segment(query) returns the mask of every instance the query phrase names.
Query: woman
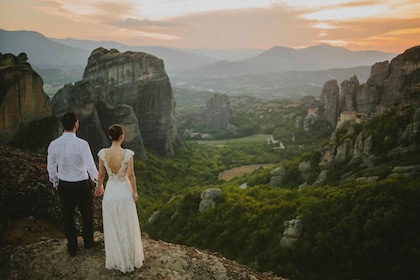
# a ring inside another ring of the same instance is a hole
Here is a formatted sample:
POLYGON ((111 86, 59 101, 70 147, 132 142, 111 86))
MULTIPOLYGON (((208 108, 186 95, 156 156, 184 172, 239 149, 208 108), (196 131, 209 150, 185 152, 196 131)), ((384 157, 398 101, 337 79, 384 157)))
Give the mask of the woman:
POLYGON ((144 255, 136 206, 136 202, 138 199, 133 161, 134 152, 128 149, 123 149, 121 145, 124 139, 124 133, 123 128, 119 125, 115 124, 110 127, 108 131, 109 136, 112 142, 111 146, 100 150, 98 154, 99 158, 99 170, 97 186, 95 189, 95 195, 100 195, 104 193, 102 204, 105 249, 106 261, 105 267, 108 269, 118 269, 124 273, 133 271, 134 269, 142 266, 144 259, 144 255), (106 172, 108 175, 108 180, 104 191, 102 187, 106 172))

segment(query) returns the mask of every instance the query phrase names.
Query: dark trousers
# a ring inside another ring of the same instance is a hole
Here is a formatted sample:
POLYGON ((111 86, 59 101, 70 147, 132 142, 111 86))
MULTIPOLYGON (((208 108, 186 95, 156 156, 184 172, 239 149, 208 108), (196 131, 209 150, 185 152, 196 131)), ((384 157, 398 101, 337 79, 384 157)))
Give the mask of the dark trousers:
POLYGON ((72 250, 76 250, 77 246, 77 232, 75 222, 75 211, 76 205, 79 209, 82 217, 82 234, 85 246, 91 244, 93 241, 93 198, 90 181, 86 180, 85 181, 75 182, 59 181, 58 191, 60 196, 62 207, 64 229, 65 235, 68 241, 67 247, 72 250))

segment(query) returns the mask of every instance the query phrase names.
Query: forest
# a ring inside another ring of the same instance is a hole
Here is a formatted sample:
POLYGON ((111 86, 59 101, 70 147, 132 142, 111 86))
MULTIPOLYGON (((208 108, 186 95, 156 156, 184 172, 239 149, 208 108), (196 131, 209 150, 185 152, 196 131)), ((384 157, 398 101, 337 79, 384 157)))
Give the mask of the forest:
MULTIPOLYGON (((403 126, 413 118, 414 110, 402 116, 395 111, 375 118, 370 122, 355 125, 353 129, 374 135, 374 151, 380 164, 378 181, 370 182, 354 179, 343 182, 338 180, 339 175, 347 171, 337 167, 335 176, 330 176, 325 184, 315 187, 310 186, 319 171, 315 167, 306 187, 297 188, 301 183, 297 178, 297 164, 303 159, 316 162, 320 159, 319 148, 326 144, 333 129, 321 121, 314 123, 313 130, 305 131, 294 126, 294 118, 303 112, 282 102, 261 122, 261 112, 253 114, 256 110, 249 111, 232 120, 238 127, 254 124, 257 129, 252 133, 266 133, 274 135, 285 142, 285 149, 280 149, 272 144, 251 137, 249 141, 228 141, 222 145, 189 141, 186 150, 179 149, 175 159, 163 158, 149 151, 149 160, 135 162, 139 196, 137 205, 142 231, 152 238, 220 253, 225 257, 254 268, 292 279, 416 279, 420 272, 420 176, 390 176, 392 164, 419 165, 420 160, 416 154, 405 155, 398 158, 388 158, 385 151, 400 145, 391 132, 397 126, 403 126), (284 222, 298 217, 302 223, 302 234, 290 248, 280 246, 285 226, 284 222), (219 179, 219 173, 243 165, 273 163, 273 168, 261 168, 228 181, 219 179), (208 188, 220 188, 224 196, 216 200, 216 207, 199 212, 200 194, 208 188), (277 166, 286 166, 286 184, 281 188, 268 186, 271 170, 277 166), (159 213, 157 220, 151 223, 149 219, 153 213, 159 213), (239 188, 244 183, 248 183, 246 188, 239 188), (296 136, 291 141, 290 132, 296 136)), ((338 138, 344 139, 347 131, 337 131, 338 138)), ((262 102, 256 107, 267 109, 267 105, 262 102)), ((414 144, 418 152, 420 136, 414 144)))

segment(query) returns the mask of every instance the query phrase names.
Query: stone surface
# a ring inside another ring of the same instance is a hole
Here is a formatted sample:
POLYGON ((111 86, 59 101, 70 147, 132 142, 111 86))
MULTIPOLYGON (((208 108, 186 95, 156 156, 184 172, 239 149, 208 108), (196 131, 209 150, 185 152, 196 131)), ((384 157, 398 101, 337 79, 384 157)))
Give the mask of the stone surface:
POLYGON ((221 189, 217 188, 209 188, 205 190, 200 194, 201 200, 199 206, 199 211, 201 212, 207 210, 216 206, 216 201, 217 199, 222 197, 223 193, 221 189))
POLYGON ((129 52, 121 53, 114 49, 110 50, 99 48, 92 52, 84 72, 83 80, 71 85, 67 85, 58 92, 52 100, 54 113, 59 117, 66 111, 73 110, 88 121, 89 127, 85 126, 85 130, 80 132, 80 136, 92 143, 94 155, 101 148, 109 145, 107 134, 108 127, 115 123, 123 124, 127 131, 125 145, 136 152, 143 159, 147 158, 145 149, 149 148, 165 156, 171 157, 175 155, 174 149, 176 145, 184 147, 184 143, 178 132, 175 114, 175 103, 170 82, 161 59, 146 53, 138 52, 129 52))
POLYGON ((229 119, 234 113, 232 106, 231 108, 229 97, 225 94, 214 94, 212 98, 208 100, 204 109, 204 110, 197 112, 187 113, 176 117, 180 127, 190 128, 193 127, 203 127, 209 130, 213 130, 220 131, 226 130, 234 132, 235 128, 229 123, 229 119))
POLYGON ((130 273, 124 274, 117 270, 109 270, 105 268, 105 259, 104 244, 89 250, 81 248, 76 257, 70 257, 66 251, 66 243, 65 239, 41 237, 39 242, 13 248, 3 249, 0 260, 2 267, 0 278, 13 280, 24 279, 103 279, 135 279, 154 280, 158 279, 173 280, 199 280, 206 279, 229 280, 278 280, 285 279, 266 273, 259 273, 247 267, 226 259, 216 253, 200 251, 194 248, 157 241, 147 238, 142 239, 145 255, 145 261, 143 266, 130 273))
POLYGON ((339 89, 338 85, 337 80, 330 80, 325 83, 322 89, 320 99, 320 104, 325 108, 323 116, 330 124, 334 126, 336 125, 339 112, 339 89))
POLYGON ((297 241, 301 234, 302 230, 302 224, 301 220, 297 217, 295 219, 289 220, 284 222, 284 225, 285 229, 283 233, 283 236, 280 242, 280 246, 283 247, 290 247, 297 241))
POLYGON ((49 98, 45 93, 43 89, 43 79, 35 72, 27 61, 27 57, 25 53, 21 53, 17 57, 11 54, 0 54, 0 143, 14 145, 24 147, 34 151, 40 151, 45 150, 50 141, 56 136, 57 123, 52 116, 51 106, 49 98))
POLYGON ((286 169, 283 167, 277 167, 270 172, 270 177, 271 175, 270 182, 267 184, 270 186, 277 187, 281 187, 283 182, 283 180, 286 174, 286 169))
POLYGON ((95 97, 90 82, 85 81, 81 81, 73 85, 68 84, 58 91, 52 100, 52 107, 57 118, 60 119, 66 112, 71 111, 77 112, 80 125, 77 133, 79 137, 84 138, 90 145, 94 156, 101 148, 109 146, 110 141, 107 135, 107 130, 109 126, 116 123, 123 124, 125 131, 125 135, 124 146, 133 150, 140 158, 145 159, 147 158, 142 138, 138 124, 137 118, 131 106, 125 104, 111 105, 105 99, 95 97))
POLYGON ((343 103, 340 107, 341 111, 352 111, 356 110, 356 103, 355 96, 356 98, 356 93, 359 87, 359 82, 356 76, 352 76, 349 80, 344 80, 341 84, 341 94, 343 97, 343 103))
MULTIPOLYGON (((143 241, 146 259, 143 267, 125 275, 117 270, 109 270, 105 268, 105 256, 103 244, 88 250, 83 249, 83 239, 79 236, 79 250, 76 257, 72 258, 66 251, 66 242, 63 232, 60 228, 61 220, 61 214, 58 195, 52 188, 48 180, 44 155, 29 152, 0 144, 0 205, 0 279, 13 279, 18 280, 35 279, 142 279, 146 280, 167 279, 181 280, 222 279, 264 280, 285 279, 268 273, 261 273, 223 257, 219 254, 184 246, 167 243, 150 239, 144 232, 143 241)), ((102 228, 100 207, 101 199, 95 198, 95 232, 102 228)), ((215 192, 205 193, 204 197, 212 197, 215 192)), ((77 221, 78 226, 80 221, 78 216, 77 221)), ((100 236, 97 231, 95 236, 100 236)))
MULTIPOLYGON (((356 172, 349 171, 340 178, 345 179, 357 178, 364 168, 367 172, 378 164, 377 159, 372 153, 374 142, 372 135, 354 134, 354 128, 350 125, 364 121, 368 121, 371 117, 385 113, 391 110, 396 110, 401 117, 411 110, 415 110, 413 118, 407 126, 401 127, 398 133, 398 139, 394 139, 390 136, 385 136, 383 140, 385 145, 396 141, 398 146, 387 152, 387 157, 396 159, 406 154, 414 153, 419 142, 420 118, 419 108, 420 104, 420 46, 416 46, 395 57, 391 62, 380 62, 372 66, 371 73, 367 83, 359 85, 355 76, 346 81, 342 82, 340 95, 337 99, 336 80, 326 82, 321 93, 320 103, 324 110, 324 118, 332 124, 337 107, 341 116, 337 124, 337 129, 344 130, 348 137, 339 143, 335 132, 331 135, 330 142, 321 149, 321 160, 319 164, 321 171, 313 186, 319 186, 326 180, 329 172, 333 167, 335 163, 345 163, 350 167, 358 166, 360 171, 356 172)), ((412 174, 416 172, 406 172, 412 174)))

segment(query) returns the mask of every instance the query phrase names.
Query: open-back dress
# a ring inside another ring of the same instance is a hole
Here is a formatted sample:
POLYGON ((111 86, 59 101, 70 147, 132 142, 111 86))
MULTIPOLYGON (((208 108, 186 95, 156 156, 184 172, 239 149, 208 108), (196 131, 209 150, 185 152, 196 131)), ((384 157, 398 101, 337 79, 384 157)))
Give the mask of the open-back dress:
POLYGON ((127 169, 128 163, 134 152, 125 148, 125 154, 118 173, 114 174, 108 165, 105 155, 107 149, 101 149, 98 154, 103 163, 108 175, 108 180, 106 184, 105 191, 102 203, 104 237, 106 261, 105 266, 108 269, 117 269, 125 273, 130 272, 143 265, 144 258, 144 254, 139 223, 136 206, 133 196, 131 187, 127 175, 127 169))

